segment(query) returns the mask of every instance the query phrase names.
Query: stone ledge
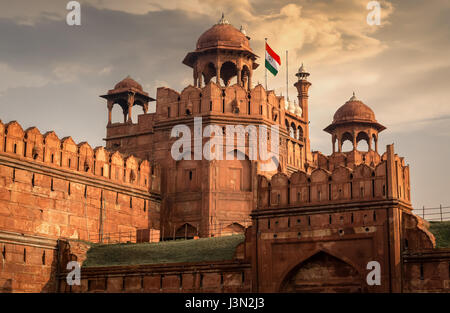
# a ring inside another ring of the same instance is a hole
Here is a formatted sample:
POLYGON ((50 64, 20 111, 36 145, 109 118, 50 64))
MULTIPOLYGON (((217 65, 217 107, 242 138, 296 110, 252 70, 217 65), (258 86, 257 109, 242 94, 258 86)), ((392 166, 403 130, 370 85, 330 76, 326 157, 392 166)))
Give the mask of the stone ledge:
POLYGON ((49 249, 58 250, 58 240, 49 238, 25 234, 21 233, 9 232, 0 230, 0 243, 15 244, 35 247, 49 249))

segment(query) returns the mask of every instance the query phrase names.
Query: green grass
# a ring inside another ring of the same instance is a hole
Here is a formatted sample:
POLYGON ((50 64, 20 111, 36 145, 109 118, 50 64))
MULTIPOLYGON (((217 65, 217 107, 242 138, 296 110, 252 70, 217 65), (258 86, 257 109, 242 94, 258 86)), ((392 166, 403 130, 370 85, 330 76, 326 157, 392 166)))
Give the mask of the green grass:
POLYGON ((194 240, 180 240, 155 243, 123 244, 99 244, 91 246, 87 253, 87 259, 83 262, 83 267, 113 266, 118 265, 162 264, 167 263, 194 262, 214 261, 231 260, 234 256, 236 247, 244 241, 244 235, 234 235, 214 238, 205 238, 194 240))
POLYGON ((436 247, 439 248, 450 248, 450 221, 446 221, 448 222, 430 222, 430 226, 429 230, 432 232, 435 237, 436 241, 436 247))

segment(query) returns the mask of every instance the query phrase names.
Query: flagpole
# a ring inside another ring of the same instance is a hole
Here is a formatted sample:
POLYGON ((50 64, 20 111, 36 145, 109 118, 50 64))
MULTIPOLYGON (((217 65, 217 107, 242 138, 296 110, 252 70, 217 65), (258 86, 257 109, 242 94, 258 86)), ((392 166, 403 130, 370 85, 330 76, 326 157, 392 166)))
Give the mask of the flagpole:
POLYGON ((288 88, 288 50, 286 50, 286 95, 287 101, 289 101, 288 88))
MULTIPOLYGON (((267 68, 265 65, 265 88, 267 92, 267 68)), ((265 38, 265 45, 268 45, 267 44, 267 38, 265 38)), ((265 47, 265 54, 267 53, 266 50, 266 46, 265 47)), ((266 57, 265 55, 265 59, 266 61, 266 57)))

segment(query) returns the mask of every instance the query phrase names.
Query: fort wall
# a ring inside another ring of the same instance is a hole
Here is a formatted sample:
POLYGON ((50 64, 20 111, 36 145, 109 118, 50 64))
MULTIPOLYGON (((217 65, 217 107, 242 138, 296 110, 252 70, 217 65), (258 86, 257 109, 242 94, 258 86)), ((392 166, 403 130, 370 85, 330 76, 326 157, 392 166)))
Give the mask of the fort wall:
MULTIPOLYGON (((159 168, 132 156, 125 157, 117 152, 111 153, 101 147, 93 149, 86 143, 75 144, 70 137, 59 139, 53 131, 43 135, 34 127, 25 130, 16 122, 11 122, 5 125, 0 122, 0 231, 21 234, 27 238, 40 237, 43 241, 69 238, 97 242, 104 240, 113 234, 122 241, 135 241, 137 229, 159 228, 159 215, 160 195, 159 168)), ((50 278, 50 266, 55 246, 49 244, 34 246, 23 240, 0 240, 0 250, 4 252, 3 263, 4 267, 0 274, 0 286, 11 290, 36 291, 46 290, 46 283, 50 278), (35 266, 40 266, 42 270, 37 270, 35 266), (8 283, 12 278, 12 286, 8 283)))

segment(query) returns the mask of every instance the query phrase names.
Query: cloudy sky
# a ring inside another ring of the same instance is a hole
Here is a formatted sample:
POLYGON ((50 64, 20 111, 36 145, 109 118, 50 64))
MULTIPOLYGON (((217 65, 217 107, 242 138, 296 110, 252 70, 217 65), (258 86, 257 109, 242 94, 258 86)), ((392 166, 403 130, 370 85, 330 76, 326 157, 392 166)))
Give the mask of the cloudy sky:
MULTIPOLYGON (((67 26, 66 21, 68 1, 60 0, 9 1, 0 0, 0 119, 4 122, 18 120, 24 128, 35 125, 42 131, 55 130, 59 137, 72 136, 76 142, 87 140, 93 147, 103 144, 107 116, 106 103, 98 97, 128 75, 138 80, 151 95, 155 96, 157 87, 167 86, 180 91, 192 81, 191 69, 181 63, 186 53, 193 50, 199 36, 218 21, 222 11, 230 23, 239 28, 242 24, 251 38, 251 45, 257 55, 264 56, 264 37, 268 37, 271 47, 282 56, 283 65, 277 78, 269 77, 269 87, 285 95, 285 50, 289 51, 290 74, 303 62, 311 73, 310 112, 312 149, 331 153, 331 138, 321 130, 330 123, 336 109, 346 101, 353 92, 375 111, 378 121, 389 128, 380 135, 380 148, 394 142, 396 152, 406 158, 411 167, 413 204, 417 208, 424 206, 450 205, 450 43, 450 2, 446 0, 381 0, 381 25, 367 25, 367 0, 230 0, 226 1, 202 0, 91 0, 81 1, 81 26, 67 26)), ((254 75, 254 83, 264 80, 264 69, 261 65, 254 75)), ((290 75, 290 97, 295 98, 294 76, 290 75)))

